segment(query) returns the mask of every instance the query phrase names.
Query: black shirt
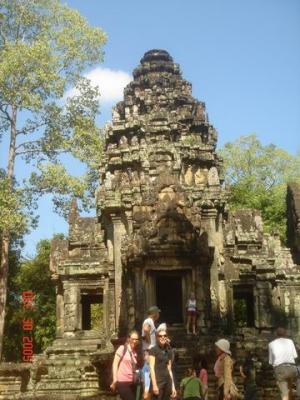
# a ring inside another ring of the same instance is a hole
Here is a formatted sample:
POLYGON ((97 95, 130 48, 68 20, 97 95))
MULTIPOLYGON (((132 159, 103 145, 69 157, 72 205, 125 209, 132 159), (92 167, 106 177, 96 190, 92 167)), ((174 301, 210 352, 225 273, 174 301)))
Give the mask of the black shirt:
POLYGON ((170 376, 169 371, 167 367, 169 362, 172 358, 172 356, 171 352, 167 347, 163 347, 163 348, 157 345, 150 349, 149 350, 149 355, 155 357, 155 367, 154 367, 157 384, 167 382, 170 378, 170 376))

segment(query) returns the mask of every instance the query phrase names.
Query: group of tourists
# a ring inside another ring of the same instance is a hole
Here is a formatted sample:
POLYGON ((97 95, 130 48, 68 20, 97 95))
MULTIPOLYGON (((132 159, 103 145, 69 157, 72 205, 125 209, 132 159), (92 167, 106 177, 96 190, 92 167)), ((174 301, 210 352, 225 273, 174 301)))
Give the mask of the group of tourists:
MULTIPOLYGON (((180 397, 185 400, 208 400, 208 373, 206 360, 202 357, 198 363, 187 370, 186 375, 178 386, 174 372, 175 352, 172 347, 165 322, 155 327, 160 315, 160 309, 156 306, 152 306, 148 311, 148 316, 143 323, 141 335, 135 330, 129 333, 126 343, 117 349, 114 357, 112 369, 113 380, 111 385, 111 389, 118 392, 122 400, 135 400, 143 398, 145 400, 168 400, 180 397), (143 351, 142 362, 138 358, 138 350, 141 346, 143 351)), ((227 339, 223 338, 215 342, 216 361, 214 367, 214 373, 217 385, 216 400, 232 400, 240 398, 247 400, 257 400, 256 371, 255 359, 250 352, 240 367, 240 373, 244 381, 244 396, 241 395, 233 380, 233 373, 234 361, 231 354, 230 344, 227 339)), ((291 400, 292 386, 297 377, 297 368, 295 362, 297 354, 293 340, 286 338, 286 330, 280 327, 277 331, 278 337, 269 344, 269 362, 274 368, 274 372, 281 395, 282 400, 291 400)), ((191 318, 189 322, 192 326, 192 335, 195 331, 191 318)))

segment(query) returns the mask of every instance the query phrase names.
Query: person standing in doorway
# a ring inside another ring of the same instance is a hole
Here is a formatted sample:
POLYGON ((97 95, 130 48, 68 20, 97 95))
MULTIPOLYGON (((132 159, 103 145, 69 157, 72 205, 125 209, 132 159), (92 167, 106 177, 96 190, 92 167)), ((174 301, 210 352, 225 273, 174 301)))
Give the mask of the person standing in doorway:
POLYGON ((144 320, 142 328, 142 345, 143 351, 147 350, 156 345, 156 330, 155 323, 159 318, 161 310, 156 306, 153 306, 149 308, 148 313, 148 317, 144 320))
POLYGON ((170 350, 167 345, 167 331, 160 330, 157 334, 157 345, 149 349, 149 358, 150 372, 152 387, 153 398, 159 400, 169 400, 170 397, 175 398, 176 396, 176 391, 172 371, 172 355, 170 350))
POLYGON ((187 334, 193 333, 192 334, 196 335, 196 327, 197 309, 195 293, 193 292, 191 292, 188 300, 187 301, 186 309, 187 313, 187 322, 186 326, 187 334), (192 332, 190 332, 190 325, 192 329, 192 332))
POLYGON ((125 345, 121 345, 117 350, 113 362, 112 369, 113 381, 110 387, 113 391, 117 390, 122 400, 136 400, 136 392, 137 386, 134 381, 134 377, 136 369, 137 361, 137 349, 139 341, 139 335, 137 331, 131 331, 128 337, 127 341, 125 345))
POLYGON ((281 400, 292 400, 292 384, 296 381, 297 377, 297 368, 294 360, 298 357, 296 349, 294 343, 291 339, 287 338, 287 332, 285 328, 279 327, 276 332, 277 338, 269 343, 268 347, 269 355, 269 364, 273 365, 276 381, 281 393, 281 400))

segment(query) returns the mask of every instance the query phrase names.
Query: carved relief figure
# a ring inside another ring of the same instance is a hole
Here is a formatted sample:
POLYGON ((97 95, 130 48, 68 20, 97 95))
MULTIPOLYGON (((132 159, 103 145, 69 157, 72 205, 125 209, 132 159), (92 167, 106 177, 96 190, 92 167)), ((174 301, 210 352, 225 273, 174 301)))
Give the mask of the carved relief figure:
POLYGON ((112 188, 112 183, 113 175, 109 172, 111 171, 107 171, 106 174, 105 178, 104 185, 106 189, 111 190, 112 188))
POLYGON ((112 188, 114 189, 118 187, 120 183, 120 170, 115 170, 114 173, 112 180, 112 188))
POLYGON ((192 169, 192 167, 193 166, 189 165, 185 173, 184 178, 184 183, 187 185, 192 185, 194 182, 194 177, 192 169))
POLYGON ((211 186, 219 185, 220 183, 220 182, 217 169, 216 167, 211 167, 208 172, 208 185, 211 186))
POLYGON ((127 147, 128 143, 128 141, 126 137, 127 136, 122 135, 124 136, 121 136, 119 143, 121 148, 127 147))
POLYGON ((127 173, 128 172, 123 172, 121 176, 121 185, 122 187, 126 187, 130 186, 130 182, 129 177, 127 173))
POLYGON ((133 136, 131 140, 131 145, 134 146, 138 146, 139 142, 138 141, 138 137, 137 136, 133 136))
POLYGON ((194 114, 195 119, 199 121, 204 121, 205 119, 205 115, 204 108, 205 110, 203 103, 199 102, 195 107, 193 112, 194 114))
POLYGON ((132 184, 137 185, 140 183, 138 171, 134 170, 132 173, 132 177, 131 178, 132 184))
POLYGON ((207 183, 207 171, 203 170, 200 167, 196 170, 195 175, 195 185, 203 185, 207 183))

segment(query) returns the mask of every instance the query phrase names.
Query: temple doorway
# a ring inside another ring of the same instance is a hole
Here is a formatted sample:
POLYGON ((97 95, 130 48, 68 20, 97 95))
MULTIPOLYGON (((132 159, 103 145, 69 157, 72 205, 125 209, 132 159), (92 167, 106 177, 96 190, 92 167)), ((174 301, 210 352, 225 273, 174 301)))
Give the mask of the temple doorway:
POLYGON ((254 302, 253 287, 250 285, 237 285, 233 287, 233 296, 234 316, 234 320, 238 327, 253 327, 255 324, 255 317, 254 313, 255 307, 254 302))
POLYGON ((157 273, 155 281, 156 285, 156 303, 161 310, 161 321, 166 322, 169 324, 179 324, 183 323, 183 291, 182 274, 161 274, 157 273))

